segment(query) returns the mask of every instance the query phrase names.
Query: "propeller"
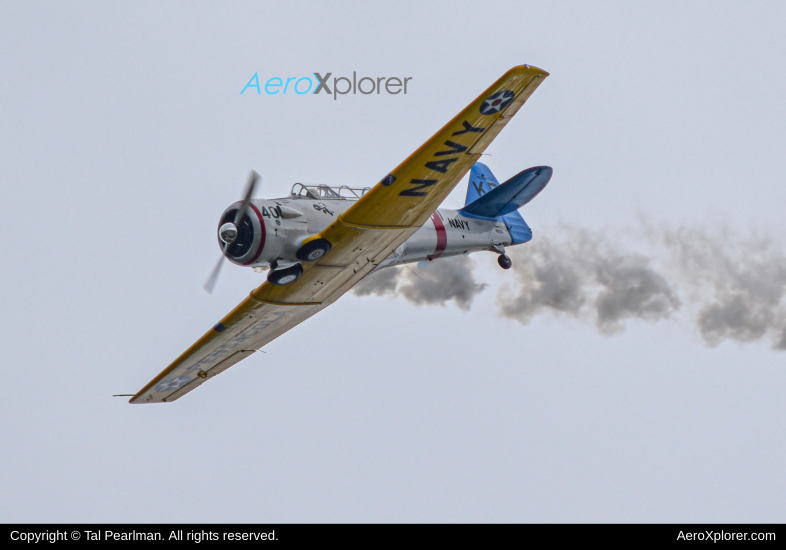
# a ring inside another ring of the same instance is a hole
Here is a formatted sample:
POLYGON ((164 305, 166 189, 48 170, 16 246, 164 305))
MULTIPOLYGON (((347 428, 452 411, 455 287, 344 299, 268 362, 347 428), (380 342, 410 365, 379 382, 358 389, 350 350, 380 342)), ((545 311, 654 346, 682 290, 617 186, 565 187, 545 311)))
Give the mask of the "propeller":
POLYGON ((252 171, 244 193, 243 201, 235 216, 234 222, 228 222, 222 225, 219 229, 219 237, 223 244, 222 249, 222 255, 210 275, 203 288, 211 294, 218 279, 226 254, 228 247, 237 239, 238 233, 238 226, 241 222, 246 214, 257 183, 262 178, 254 171, 252 171))

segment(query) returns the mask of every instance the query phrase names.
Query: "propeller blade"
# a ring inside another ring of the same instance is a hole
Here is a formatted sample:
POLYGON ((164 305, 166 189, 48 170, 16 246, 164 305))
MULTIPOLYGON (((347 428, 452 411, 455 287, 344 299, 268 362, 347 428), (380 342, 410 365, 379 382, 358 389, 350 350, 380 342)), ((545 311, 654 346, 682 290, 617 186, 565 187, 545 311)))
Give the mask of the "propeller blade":
MULTIPOLYGON (((235 217, 234 225, 238 226, 246 214, 257 183, 260 177, 255 171, 252 171, 244 193, 243 201, 235 217)), ((222 255, 205 284, 204 289, 211 294, 219 277, 229 244, 225 243, 222 249, 222 255)))
POLYGON ((222 255, 219 260, 206 283, 205 282, 204 288, 208 293, 212 293, 220 273, 225 257, 226 256, 222 255))
POLYGON ((245 215, 256 185, 259 179, 259 175, 254 171, 252 171, 245 192, 243 201, 240 208, 236 214, 234 222, 236 226, 239 226, 245 215))

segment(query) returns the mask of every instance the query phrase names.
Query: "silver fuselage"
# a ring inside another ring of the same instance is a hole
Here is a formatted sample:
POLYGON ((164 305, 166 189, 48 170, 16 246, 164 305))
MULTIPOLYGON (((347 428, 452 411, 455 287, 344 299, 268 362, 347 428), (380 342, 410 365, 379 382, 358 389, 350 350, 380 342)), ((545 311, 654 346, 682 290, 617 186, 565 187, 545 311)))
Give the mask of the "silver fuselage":
MULTIPOLYGON (((247 254, 240 258, 227 257, 235 264, 252 267, 268 267, 274 262, 281 266, 297 263, 296 253, 305 239, 324 230, 357 201, 350 199, 315 199, 299 197, 252 201, 248 220, 254 228, 254 239, 247 254)), ((378 269, 391 266, 471 253, 484 250, 500 251, 512 243, 510 233, 502 221, 468 217, 455 210, 440 208, 415 233, 380 264, 378 269)), ((229 216, 239 203, 227 209, 224 216, 229 216)))

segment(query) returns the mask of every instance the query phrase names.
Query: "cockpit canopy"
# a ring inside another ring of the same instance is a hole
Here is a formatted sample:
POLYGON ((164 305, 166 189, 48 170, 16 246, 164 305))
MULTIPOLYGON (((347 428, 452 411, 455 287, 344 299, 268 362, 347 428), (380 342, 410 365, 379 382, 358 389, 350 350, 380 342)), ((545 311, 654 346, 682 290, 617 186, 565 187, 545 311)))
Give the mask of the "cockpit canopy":
POLYGON ((329 186, 324 184, 312 185, 308 185, 300 183, 295 183, 291 192, 291 198, 296 199, 335 200, 357 200, 370 190, 370 187, 360 188, 352 188, 344 185, 340 186, 329 186))

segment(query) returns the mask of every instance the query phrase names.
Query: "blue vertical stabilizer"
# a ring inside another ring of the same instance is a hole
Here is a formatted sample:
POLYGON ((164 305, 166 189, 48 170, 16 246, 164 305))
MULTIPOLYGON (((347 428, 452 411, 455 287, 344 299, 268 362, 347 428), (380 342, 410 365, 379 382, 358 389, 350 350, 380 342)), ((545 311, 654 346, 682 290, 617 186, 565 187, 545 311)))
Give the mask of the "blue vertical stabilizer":
MULTIPOLYGON (((465 203, 465 207, 476 201, 485 194, 500 186, 498 181, 488 167, 478 161, 472 168, 470 174, 470 180, 465 203)), ((515 210, 497 217, 503 220, 511 236, 513 244, 518 244, 526 242, 532 239, 532 231, 518 211, 515 210)), ((548 168, 548 173, 546 179, 546 183, 551 175, 551 169, 547 167, 539 167, 536 169, 544 169, 548 168)), ((522 173, 509 180, 511 182, 523 174, 522 173)))
POLYGON ((499 186, 499 182, 487 166, 478 161, 472 168, 470 174, 470 179, 466 197, 465 206, 473 202, 491 190, 499 186))

